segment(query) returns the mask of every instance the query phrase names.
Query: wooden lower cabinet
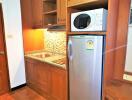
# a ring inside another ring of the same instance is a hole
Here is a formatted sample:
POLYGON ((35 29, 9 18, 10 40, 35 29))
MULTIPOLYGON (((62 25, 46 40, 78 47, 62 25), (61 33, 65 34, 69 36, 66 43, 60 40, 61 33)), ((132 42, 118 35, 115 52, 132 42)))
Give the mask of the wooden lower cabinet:
POLYGON ((5 59, 5 55, 0 55, 0 95, 9 91, 9 86, 8 82, 9 84, 8 78, 8 74, 7 70, 8 72, 5 59))
POLYGON ((67 90, 67 86, 66 71, 65 70, 61 70, 56 68, 51 68, 51 77, 52 75, 51 80, 51 94, 52 100, 67 100, 67 92, 66 94, 67 90))
POLYGON ((37 84, 36 81, 36 77, 37 79, 36 75, 33 74, 36 74, 35 68, 36 64, 32 62, 26 61, 26 67, 27 65, 26 70, 26 75, 27 83, 32 85, 36 85, 37 84))
POLYGON ((36 68, 37 73, 36 71, 37 80, 36 80, 38 88, 46 94, 48 95, 50 92, 50 79, 51 75, 49 65, 47 64, 41 64, 41 63, 37 65, 37 70, 36 68))
POLYGON ((36 60, 30 58, 26 58, 26 73, 27 81, 27 85, 32 88, 47 99, 48 100, 67 100, 67 77, 66 70, 58 68, 56 66, 49 64, 36 60))

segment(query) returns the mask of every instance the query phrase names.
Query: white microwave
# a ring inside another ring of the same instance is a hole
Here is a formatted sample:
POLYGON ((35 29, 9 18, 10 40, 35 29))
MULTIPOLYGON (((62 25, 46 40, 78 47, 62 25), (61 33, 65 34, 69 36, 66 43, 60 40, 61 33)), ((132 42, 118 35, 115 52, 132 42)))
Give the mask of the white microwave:
POLYGON ((96 9, 87 11, 85 11, 73 13, 71 15, 71 31, 106 31, 107 19, 107 10, 103 8, 98 8, 100 9, 96 9))

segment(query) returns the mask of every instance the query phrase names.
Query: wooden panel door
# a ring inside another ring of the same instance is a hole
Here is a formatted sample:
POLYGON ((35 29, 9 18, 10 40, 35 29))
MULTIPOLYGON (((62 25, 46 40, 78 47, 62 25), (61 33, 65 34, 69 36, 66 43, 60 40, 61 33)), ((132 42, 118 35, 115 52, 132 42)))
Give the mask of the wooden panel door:
POLYGON ((53 67, 51 70, 51 95, 52 99, 50 100, 67 100, 67 82, 66 71, 64 70, 58 69, 53 67))
POLYGON ((36 75, 36 71, 35 67, 36 65, 33 61, 28 59, 27 61, 26 59, 26 76, 27 84, 33 86, 37 85, 36 84, 36 77, 37 79, 36 75))
POLYGON ((3 25, 2 8, 0 3, 0 94, 2 94, 8 92, 9 88, 9 84, 8 73, 7 64, 5 50, 4 34, 3 25))
POLYGON ((66 0, 57 0, 57 24, 64 25, 66 24, 66 0))
MULTIPOLYGON (((33 24, 33 28, 42 28, 43 20, 42 22, 43 18, 43 0, 31 0, 31 2, 32 6, 31 4, 32 9, 31 7, 32 11, 32 16, 33 20, 32 18, 33 24)), ((27 17, 28 17, 28 16, 27 15, 27 17)))
POLYGON ((37 75, 36 73, 37 79, 37 87, 43 92, 48 95, 49 95, 50 91, 50 83, 51 79, 50 81, 51 78, 50 69, 48 64, 39 62, 38 63, 36 67, 37 69, 36 68, 37 75))
POLYGON ((0 55, 0 94, 2 94, 8 92, 9 88, 9 84, 7 83, 9 83, 8 78, 8 72, 6 64, 6 60, 4 55, 0 55))

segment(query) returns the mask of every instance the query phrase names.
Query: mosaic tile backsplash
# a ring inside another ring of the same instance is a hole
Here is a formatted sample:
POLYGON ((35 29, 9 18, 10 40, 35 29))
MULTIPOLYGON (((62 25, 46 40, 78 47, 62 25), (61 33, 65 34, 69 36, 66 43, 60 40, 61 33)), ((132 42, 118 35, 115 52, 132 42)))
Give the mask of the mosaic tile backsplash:
POLYGON ((44 42, 45 46, 44 46, 46 51, 57 53, 62 54, 66 54, 66 32, 56 32, 44 30, 44 42))

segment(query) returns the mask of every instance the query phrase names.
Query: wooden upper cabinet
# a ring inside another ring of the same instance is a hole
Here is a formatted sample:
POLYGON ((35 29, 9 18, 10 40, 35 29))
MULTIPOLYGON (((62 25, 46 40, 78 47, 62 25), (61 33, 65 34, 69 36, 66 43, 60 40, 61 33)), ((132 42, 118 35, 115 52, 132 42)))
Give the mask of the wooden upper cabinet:
POLYGON ((43 23, 44 27, 48 27, 52 25, 56 25, 57 23, 57 7, 56 0, 43 0, 43 14, 44 12, 43 17, 43 23))
MULTIPOLYGON (((39 28, 43 27, 43 0, 31 0, 31 4, 32 14, 32 18, 33 28, 39 28)), ((27 15, 27 17, 28 17, 28 16, 27 15)))
POLYGON ((57 0, 57 24, 61 25, 65 25, 66 23, 66 0, 57 0))
POLYGON ((107 2, 107 0, 67 0, 68 6, 68 7, 80 5, 85 4, 83 5, 90 4, 94 4, 92 3, 98 4, 96 3, 101 4, 104 2, 107 2))

